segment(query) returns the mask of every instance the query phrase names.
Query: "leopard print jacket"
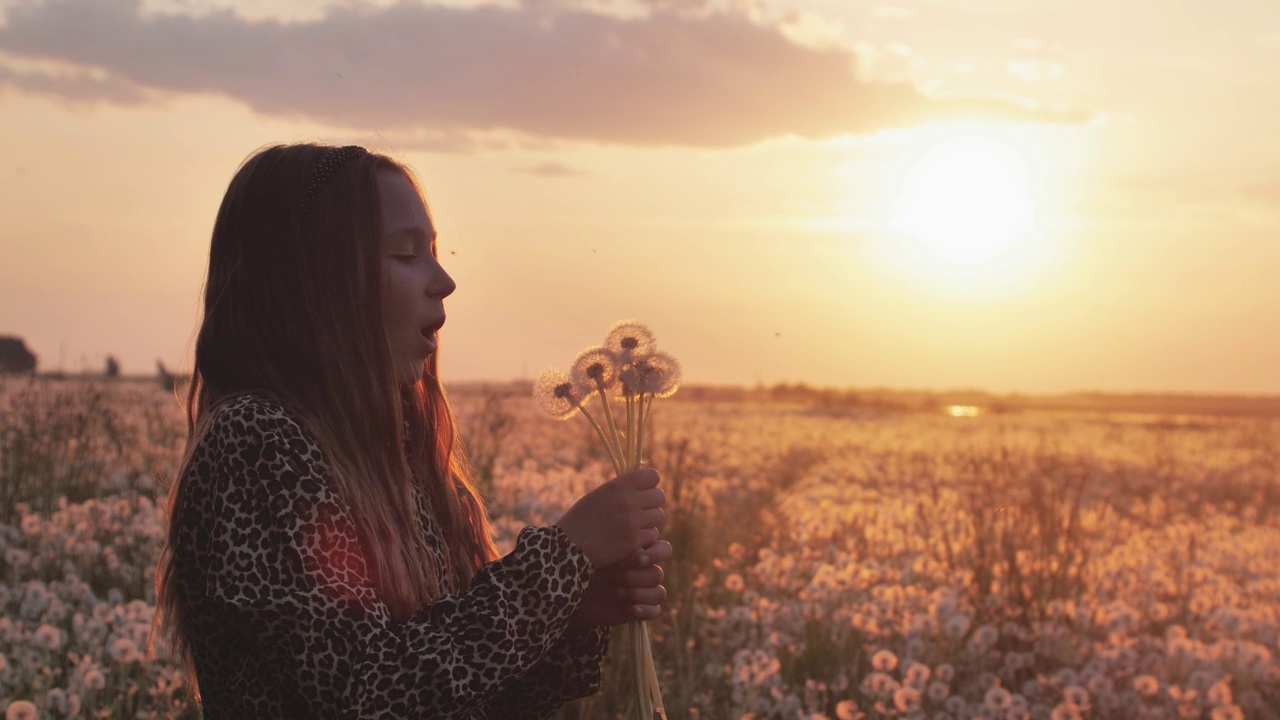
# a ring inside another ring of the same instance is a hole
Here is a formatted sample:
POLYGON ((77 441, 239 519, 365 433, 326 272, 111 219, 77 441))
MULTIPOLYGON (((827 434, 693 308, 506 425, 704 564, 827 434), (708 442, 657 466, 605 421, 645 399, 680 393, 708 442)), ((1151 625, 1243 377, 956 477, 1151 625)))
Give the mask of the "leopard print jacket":
MULTIPOLYGON (((222 405, 196 447, 186 477, 186 499, 173 520, 180 528, 174 545, 176 593, 186 618, 206 720, 264 718, 545 718, 567 701, 597 691, 608 629, 569 630, 569 619, 582 601, 592 571, 587 557, 556 527, 524 528, 511 553, 480 568, 464 592, 446 572, 436 573, 445 594, 403 622, 395 622, 371 582, 348 511, 338 493, 325 482, 326 464, 317 446, 281 406, 263 398, 246 394, 222 405)), ((443 569, 442 536, 421 494, 417 503, 427 543, 443 569)))

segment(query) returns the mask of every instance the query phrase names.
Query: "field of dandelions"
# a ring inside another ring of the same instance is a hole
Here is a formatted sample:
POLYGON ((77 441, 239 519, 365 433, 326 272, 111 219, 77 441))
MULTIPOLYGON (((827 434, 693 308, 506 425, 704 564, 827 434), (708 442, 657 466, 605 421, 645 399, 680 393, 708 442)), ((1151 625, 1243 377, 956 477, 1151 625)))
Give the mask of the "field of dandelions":
MULTIPOLYGON (((834 404, 708 400, 688 392, 656 408, 650 463, 662 472, 670 517, 665 533, 678 554, 667 566, 668 607, 650 627, 658 673, 670 717, 741 720, 1179 718, 1280 718, 1280 423, 1269 419, 1232 420, 1021 413, 962 417, 834 404)), ((0 385, 0 701, 6 719, 197 717, 177 672, 146 645, 153 604, 154 562, 165 524, 158 498, 173 474, 186 431, 173 395, 153 384, 9 380, 0 385)), ((522 525, 551 523, 577 496, 609 476, 610 464, 587 427, 544 418, 525 390, 455 392, 460 421, 503 548, 510 546, 522 525)), ((628 718, 627 644, 615 637, 602 693, 562 709, 561 718, 628 718)))

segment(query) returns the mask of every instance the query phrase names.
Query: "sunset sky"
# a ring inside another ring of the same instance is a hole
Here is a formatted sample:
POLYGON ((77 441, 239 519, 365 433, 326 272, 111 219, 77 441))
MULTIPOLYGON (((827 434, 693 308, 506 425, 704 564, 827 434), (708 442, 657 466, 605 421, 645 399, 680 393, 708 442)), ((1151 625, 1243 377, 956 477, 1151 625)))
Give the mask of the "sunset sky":
POLYGON ((458 283, 441 340, 445 380, 528 378, 547 366, 564 366, 618 319, 641 318, 683 363, 687 381, 723 384, 795 382, 842 387, 963 388, 1033 392, 1082 390, 1280 393, 1280 4, 1272 0, 902 0, 473 0, 315 3, 298 0, 0 0, 0 333, 24 336, 44 370, 98 368, 113 353, 128 373, 152 373, 156 359, 187 370, 212 219, 237 164, 260 146, 281 141, 357 142, 407 161, 421 177, 439 230, 443 261, 458 283))

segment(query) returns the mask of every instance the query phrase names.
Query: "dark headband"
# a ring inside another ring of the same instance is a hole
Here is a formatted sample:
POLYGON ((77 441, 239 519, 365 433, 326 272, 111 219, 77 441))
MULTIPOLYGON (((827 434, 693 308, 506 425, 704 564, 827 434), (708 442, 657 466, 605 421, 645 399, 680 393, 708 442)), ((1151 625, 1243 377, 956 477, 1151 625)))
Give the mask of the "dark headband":
POLYGON ((352 145, 329 149, 313 171, 307 182, 301 206, 302 213, 306 213, 320 190, 340 165, 349 160, 366 155, 367 151, 363 147, 352 145))

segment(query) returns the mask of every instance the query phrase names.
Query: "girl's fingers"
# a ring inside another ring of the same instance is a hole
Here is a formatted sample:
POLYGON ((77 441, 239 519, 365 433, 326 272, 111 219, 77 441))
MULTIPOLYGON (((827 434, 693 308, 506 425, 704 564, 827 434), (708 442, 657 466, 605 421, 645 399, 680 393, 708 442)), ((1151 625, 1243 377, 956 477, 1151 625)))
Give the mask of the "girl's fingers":
POLYGON ((630 611, 630 615, 633 620, 642 620, 646 621, 655 619, 660 615, 661 607, 657 605, 636 604, 631 606, 630 611))
POLYGON ((651 527, 661 529, 665 522, 665 512, 660 508, 654 508, 643 510, 640 516, 640 526, 646 528, 651 527))
POLYGON ((660 532, 657 527, 644 527, 641 531, 640 545, 647 546, 657 542, 660 536, 660 532))
POLYGON ((623 587, 631 588, 654 587, 660 585, 664 578, 664 570, 659 566, 653 565, 643 568, 623 571, 618 574, 618 584, 623 587))
POLYGON ((622 599, 627 602, 638 605, 660 605, 665 602, 667 595, 666 589, 660 585, 653 587, 631 588, 625 588, 621 590, 622 599))
POLYGON ((636 492, 636 500, 641 508, 656 508, 662 506, 665 501, 665 492, 660 488, 656 487, 636 492))
POLYGON ((655 469, 649 468, 641 468, 621 476, 621 478, 627 480, 633 489, 641 491, 656 487, 660 481, 660 475, 655 469))
POLYGON ((635 568, 643 567, 664 562, 671 558, 673 554, 673 548, 669 541, 663 540, 659 541, 641 550, 634 554, 631 560, 631 566, 635 568))

